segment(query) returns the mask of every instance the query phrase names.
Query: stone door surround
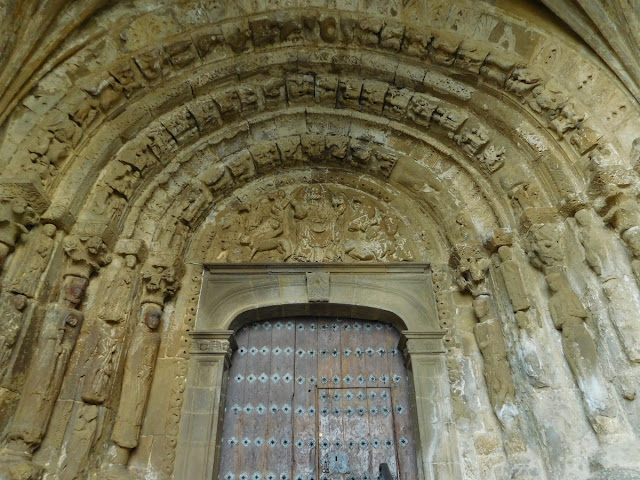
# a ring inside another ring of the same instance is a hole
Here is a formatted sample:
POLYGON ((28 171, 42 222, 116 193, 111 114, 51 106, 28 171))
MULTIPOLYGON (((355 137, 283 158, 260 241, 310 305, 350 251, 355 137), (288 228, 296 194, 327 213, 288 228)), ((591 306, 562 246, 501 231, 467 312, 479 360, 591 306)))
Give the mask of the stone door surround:
POLYGON ((376 264, 213 264, 205 265, 201 292, 195 326, 191 334, 193 340, 174 473, 174 479, 205 480, 217 479, 226 389, 231 355, 236 347, 235 330, 255 321, 296 316, 338 316, 389 323, 402 333, 400 344, 409 370, 416 434, 419 477, 425 480, 460 478, 455 429, 453 421, 443 343, 444 332, 439 325, 429 265, 420 263, 376 264))

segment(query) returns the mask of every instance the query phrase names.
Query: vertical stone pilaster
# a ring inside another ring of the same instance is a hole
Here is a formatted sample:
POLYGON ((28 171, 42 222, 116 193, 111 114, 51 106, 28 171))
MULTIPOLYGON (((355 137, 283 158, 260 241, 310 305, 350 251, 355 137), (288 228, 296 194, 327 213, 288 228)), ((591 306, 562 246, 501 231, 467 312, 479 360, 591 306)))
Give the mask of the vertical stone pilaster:
POLYGON ((404 353, 408 369, 410 373, 413 398, 412 412, 415 420, 418 458, 418 467, 421 479, 428 480, 461 478, 461 474, 457 449, 457 436, 453 421, 452 407, 449 398, 449 389, 443 342, 445 331, 403 331, 400 346, 404 353))
POLYGON ((218 478, 220 447, 222 436, 222 424, 228 374, 232 353, 237 347, 233 330, 220 330, 211 332, 193 332, 193 349, 191 353, 185 400, 178 442, 178 448, 173 478, 188 478, 194 480, 218 478))

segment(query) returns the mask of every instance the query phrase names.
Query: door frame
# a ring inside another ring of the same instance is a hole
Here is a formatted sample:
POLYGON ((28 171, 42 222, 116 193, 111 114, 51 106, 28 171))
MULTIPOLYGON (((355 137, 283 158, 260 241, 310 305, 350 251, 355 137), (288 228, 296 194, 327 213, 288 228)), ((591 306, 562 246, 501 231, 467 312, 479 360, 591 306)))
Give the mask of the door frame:
POLYGON ((192 339, 188 373, 173 478, 183 480, 217 480, 227 381, 232 352, 236 349, 235 332, 244 325, 257 321, 298 316, 333 316, 389 323, 401 332, 400 347, 404 354, 411 385, 411 408, 414 418, 419 478, 423 480, 460 477, 456 431, 453 416, 445 358, 444 331, 440 327, 429 265, 421 263, 383 264, 213 264, 205 265, 200 297, 192 339))

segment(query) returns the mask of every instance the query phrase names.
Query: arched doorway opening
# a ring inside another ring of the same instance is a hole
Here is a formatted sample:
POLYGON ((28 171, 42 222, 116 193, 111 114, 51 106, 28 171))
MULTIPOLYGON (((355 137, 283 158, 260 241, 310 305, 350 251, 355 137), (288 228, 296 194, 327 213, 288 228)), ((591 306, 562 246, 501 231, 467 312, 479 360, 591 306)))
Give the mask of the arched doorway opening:
POLYGON ((327 479, 338 480, 375 478, 380 463, 388 463, 395 478, 435 479, 439 475, 454 477, 459 468, 455 458, 456 440, 453 432, 442 332, 439 326, 428 264, 335 264, 207 265, 196 320, 176 462, 176 478, 205 479, 327 479))
POLYGON ((417 479, 416 452, 410 401, 409 379, 402 352, 398 347, 401 337, 400 332, 388 324, 335 317, 313 317, 305 316, 258 322, 242 327, 236 334, 238 348, 232 356, 224 415, 219 476, 220 480, 370 480, 379 478, 380 464, 387 463, 392 479, 417 479))

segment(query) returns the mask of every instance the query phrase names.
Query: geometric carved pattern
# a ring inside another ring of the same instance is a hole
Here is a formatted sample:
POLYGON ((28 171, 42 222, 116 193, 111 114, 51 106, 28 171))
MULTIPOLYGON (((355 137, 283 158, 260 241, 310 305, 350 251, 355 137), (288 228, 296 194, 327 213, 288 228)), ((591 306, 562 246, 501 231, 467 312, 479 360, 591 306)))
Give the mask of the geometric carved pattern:
POLYGON ((239 347, 233 355, 224 416, 220 479, 229 480, 372 480, 378 478, 379 463, 388 463, 394 479, 417 479, 415 444, 409 412, 409 384, 403 356, 398 348, 399 334, 393 327, 380 323, 338 319, 298 318, 293 320, 259 322, 243 328, 236 335, 239 347))

